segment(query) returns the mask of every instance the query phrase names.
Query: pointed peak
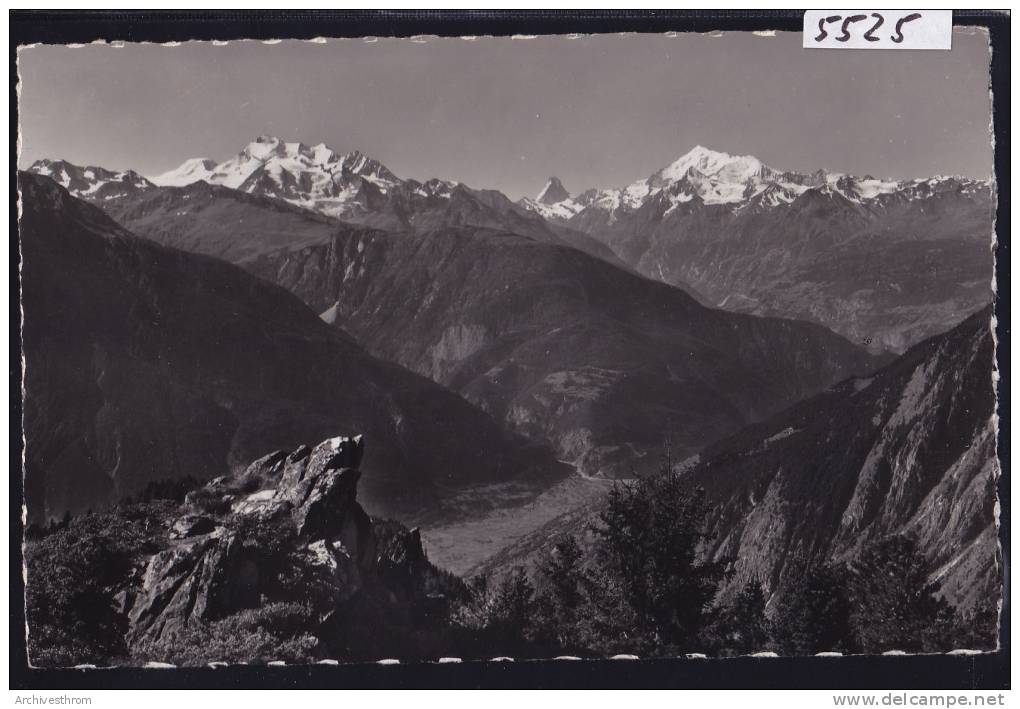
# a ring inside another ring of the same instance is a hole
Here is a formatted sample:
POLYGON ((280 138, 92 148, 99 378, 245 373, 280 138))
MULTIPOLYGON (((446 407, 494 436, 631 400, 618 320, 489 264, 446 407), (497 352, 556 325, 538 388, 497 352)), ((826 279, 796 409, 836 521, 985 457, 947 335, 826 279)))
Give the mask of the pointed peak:
POLYGON ((543 204, 552 204, 560 202, 570 198, 570 194, 564 187, 559 178, 553 176, 548 179, 546 184, 536 198, 536 201, 543 204))

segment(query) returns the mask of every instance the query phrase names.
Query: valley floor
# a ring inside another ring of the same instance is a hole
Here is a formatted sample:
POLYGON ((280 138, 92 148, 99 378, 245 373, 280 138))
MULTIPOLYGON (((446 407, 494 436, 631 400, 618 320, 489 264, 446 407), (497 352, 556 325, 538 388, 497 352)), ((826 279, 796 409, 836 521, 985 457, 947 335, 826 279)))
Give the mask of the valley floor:
POLYGON ((431 563, 461 576, 478 564, 561 514, 577 508, 607 493, 617 481, 583 476, 577 472, 523 505, 496 509, 484 516, 443 524, 422 526, 423 545, 431 563))

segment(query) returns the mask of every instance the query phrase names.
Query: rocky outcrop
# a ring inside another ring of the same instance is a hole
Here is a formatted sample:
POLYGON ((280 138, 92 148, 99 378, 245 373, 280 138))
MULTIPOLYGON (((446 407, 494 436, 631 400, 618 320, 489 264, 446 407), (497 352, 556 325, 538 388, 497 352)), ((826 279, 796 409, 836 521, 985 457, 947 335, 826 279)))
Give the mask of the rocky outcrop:
POLYGON ((154 556, 147 565, 142 588, 130 610, 133 637, 159 637, 196 621, 204 621, 226 613, 231 606, 230 591, 235 587, 239 592, 244 581, 249 581, 252 576, 251 566, 245 565, 245 579, 241 578, 238 536, 222 527, 217 527, 211 533, 188 539, 154 556))
POLYGON ((292 451, 277 451, 255 461, 241 475, 217 479, 190 493, 169 525, 168 546, 149 558, 139 588, 126 591, 131 643, 170 639, 192 625, 208 623, 246 608, 256 608, 275 601, 304 602, 309 605, 309 632, 322 634, 323 646, 336 645, 337 621, 360 596, 380 588, 383 599, 402 599, 422 593, 428 577, 437 573, 428 561, 417 530, 408 530, 392 522, 375 523, 356 500, 363 445, 361 436, 331 438, 312 448, 304 446, 292 451))

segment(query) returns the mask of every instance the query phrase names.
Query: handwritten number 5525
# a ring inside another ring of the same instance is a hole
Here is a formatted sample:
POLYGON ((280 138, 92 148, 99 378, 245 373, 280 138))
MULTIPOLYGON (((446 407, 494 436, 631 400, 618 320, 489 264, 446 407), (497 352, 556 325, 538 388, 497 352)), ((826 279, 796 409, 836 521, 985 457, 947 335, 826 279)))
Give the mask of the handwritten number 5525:
MULTIPOLYGON (((858 22, 868 19, 868 15, 861 14, 844 17, 840 15, 834 15, 821 18, 818 23, 819 34, 813 39, 817 42, 821 42, 830 35, 825 26, 842 20, 840 27, 840 33, 834 40, 841 42, 847 42, 851 37, 850 26, 858 22)), ((903 26, 920 18, 921 13, 911 13, 901 18, 896 22, 895 31, 889 38, 893 43, 901 43, 905 40, 902 30, 903 26)), ((880 41, 880 37, 875 36, 875 32, 886 22, 882 13, 871 13, 871 16, 875 21, 863 35, 864 39, 870 42, 880 41)))

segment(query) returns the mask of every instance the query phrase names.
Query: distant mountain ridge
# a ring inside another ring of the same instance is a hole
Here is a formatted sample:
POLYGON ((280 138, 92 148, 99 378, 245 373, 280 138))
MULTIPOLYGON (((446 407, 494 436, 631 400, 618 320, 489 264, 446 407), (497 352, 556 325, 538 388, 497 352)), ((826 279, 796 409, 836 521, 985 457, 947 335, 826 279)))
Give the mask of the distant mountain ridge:
POLYGON ((614 264, 685 289, 703 303, 736 312, 808 320, 822 325, 875 352, 902 352, 916 342, 950 328, 991 300, 993 205, 994 186, 985 181, 956 177, 893 180, 823 171, 804 173, 777 170, 753 156, 736 156, 698 146, 655 173, 620 189, 591 189, 572 197, 557 177, 550 178, 537 199, 511 200, 499 191, 472 188, 454 181, 401 179, 381 163, 357 151, 341 153, 321 144, 312 146, 261 135, 233 157, 220 163, 204 158, 188 159, 178 168, 148 180, 130 171, 123 173, 53 161, 37 161, 30 170, 55 177, 75 195, 99 205, 132 230, 166 244, 242 262, 291 243, 296 248, 327 242, 330 228, 319 216, 396 232, 466 227, 502 230, 552 243, 565 243, 614 264), (227 189, 264 202, 246 219, 238 199, 227 189), (286 215, 267 200, 285 203, 316 216, 286 215), (247 241, 229 243, 228 226, 246 233, 247 241))
POLYGON ((992 300, 993 185, 986 181, 944 176, 912 180, 887 180, 822 171, 807 174, 776 170, 752 156, 734 156, 699 146, 666 167, 623 188, 590 190, 552 203, 526 199, 519 204, 555 223, 585 232, 610 247, 615 254, 641 274, 694 291, 709 304, 739 312, 816 321, 868 347, 901 352, 918 341, 948 329, 992 300))
POLYGON ((458 182, 431 179, 424 182, 400 179, 379 162, 357 151, 341 154, 322 144, 311 146, 264 135, 251 142, 234 157, 221 163, 205 158, 190 158, 177 168, 147 180, 133 172, 119 173, 96 167, 83 167, 60 161, 37 160, 28 171, 53 177, 75 196, 97 204, 130 229, 159 243, 242 262, 270 249, 289 245, 296 248, 325 241, 324 233, 342 221, 395 231, 466 226, 499 229, 553 243, 564 243, 628 269, 606 245, 577 230, 550 223, 495 190, 475 189, 458 182), (228 239, 224 231, 240 231, 248 237, 228 239))
POLYGON ((97 202, 104 202, 150 189, 154 187, 153 183, 132 170, 115 171, 96 166, 78 166, 63 160, 40 159, 36 161, 27 169, 31 172, 48 177, 77 197, 97 202))
POLYGON ((545 189, 536 200, 522 199, 522 205, 552 219, 562 219, 564 212, 573 216, 585 210, 604 212, 607 220, 615 221, 624 213, 640 208, 649 198, 663 192, 668 194, 671 208, 696 199, 704 204, 724 204, 735 210, 749 207, 768 208, 791 203, 811 189, 826 195, 837 194, 852 202, 863 203, 898 195, 912 199, 924 198, 935 192, 960 186, 964 191, 977 191, 988 187, 987 181, 943 176, 910 180, 877 179, 869 175, 861 177, 819 169, 809 174, 776 170, 751 155, 735 156, 698 145, 675 161, 644 179, 638 180, 623 188, 589 189, 575 197, 567 193, 557 178, 550 178, 559 187, 550 196, 545 189))

